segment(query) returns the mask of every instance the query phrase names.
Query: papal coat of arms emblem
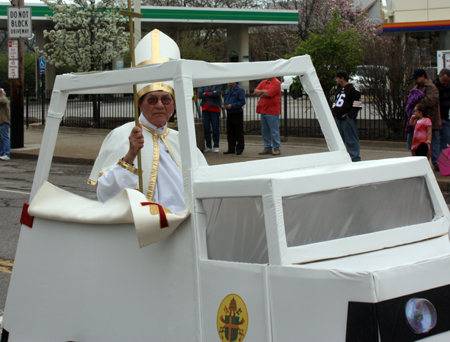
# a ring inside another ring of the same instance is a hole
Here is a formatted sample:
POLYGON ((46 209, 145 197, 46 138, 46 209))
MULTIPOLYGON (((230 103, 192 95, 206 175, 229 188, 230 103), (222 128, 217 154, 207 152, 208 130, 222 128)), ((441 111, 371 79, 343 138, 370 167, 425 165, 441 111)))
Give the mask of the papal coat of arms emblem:
POLYGON ((245 337, 248 327, 248 314, 246 306, 241 297, 236 294, 230 294, 224 298, 220 305, 217 316, 217 325, 219 336, 222 342, 242 341, 245 337))

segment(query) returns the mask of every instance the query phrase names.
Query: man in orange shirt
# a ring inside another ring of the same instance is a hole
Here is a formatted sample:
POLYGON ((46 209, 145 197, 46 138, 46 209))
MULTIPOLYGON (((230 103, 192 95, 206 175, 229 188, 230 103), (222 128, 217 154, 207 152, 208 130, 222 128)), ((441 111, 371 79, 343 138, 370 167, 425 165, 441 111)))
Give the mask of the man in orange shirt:
POLYGON ((281 82, 276 78, 272 77, 261 82, 254 91, 254 95, 260 97, 256 110, 257 114, 261 114, 261 129, 264 142, 264 150, 258 154, 262 155, 266 154, 281 155, 280 146, 279 116, 281 112, 281 82))

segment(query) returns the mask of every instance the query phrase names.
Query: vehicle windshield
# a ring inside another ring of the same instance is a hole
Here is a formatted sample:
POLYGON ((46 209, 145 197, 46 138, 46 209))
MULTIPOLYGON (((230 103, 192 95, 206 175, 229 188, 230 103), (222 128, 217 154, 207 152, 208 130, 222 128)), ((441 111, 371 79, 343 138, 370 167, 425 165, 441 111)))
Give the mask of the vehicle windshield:
POLYGON ((369 77, 368 73, 366 68, 362 67, 358 67, 356 74, 357 75, 363 77, 369 77))

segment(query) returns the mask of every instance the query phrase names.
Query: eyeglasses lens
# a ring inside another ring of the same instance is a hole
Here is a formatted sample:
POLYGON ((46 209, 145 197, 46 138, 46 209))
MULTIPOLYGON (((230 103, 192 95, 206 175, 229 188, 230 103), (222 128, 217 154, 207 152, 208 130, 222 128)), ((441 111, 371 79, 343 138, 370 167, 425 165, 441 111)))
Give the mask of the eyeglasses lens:
POLYGON ((149 105, 156 105, 160 99, 163 105, 167 105, 171 103, 172 102, 172 98, 167 96, 159 98, 158 97, 150 96, 152 97, 148 97, 147 100, 146 100, 149 105))

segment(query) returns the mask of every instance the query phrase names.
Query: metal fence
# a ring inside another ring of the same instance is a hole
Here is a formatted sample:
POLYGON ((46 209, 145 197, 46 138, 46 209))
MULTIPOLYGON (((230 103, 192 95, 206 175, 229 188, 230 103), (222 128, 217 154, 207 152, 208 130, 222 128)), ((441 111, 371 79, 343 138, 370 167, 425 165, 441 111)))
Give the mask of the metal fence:
MULTIPOLYGON (((68 100, 65 114, 61 123, 61 126, 91 128, 112 129, 130 121, 134 120, 133 94, 102 94, 100 95, 70 95, 68 100)), ((304 95, 294 100, 286 90, 282 96, 281 105, 282 111, 280 119, 280 133, 285 136, 318 137, 323 137, 320 127, 308 96, 304 95)), ((392 138, 390 131, 376 111, 369 93, 361 97, 363 106, 357 121, 360 139, 369 140, 383 140, 392 138)), ((51 92, 49 91, 39 94, 26 92, 26 116, 25 120, 27 125, 35 123, 41 124, 45 123, 51 92)), ((250 92, 246 96, 246 104, 244 108, 244 129, 246 134, 261 135, 260 119, 255 110, 259 99, 250 92)), ((201 108, 198 101, 192 102, 196 122, 201 122, 201 108)), ((226 112, 222 110, 221 121, 221 133, 226 133, 226 112)), ((172 120, 176 119, 175 115, 172 120)))

